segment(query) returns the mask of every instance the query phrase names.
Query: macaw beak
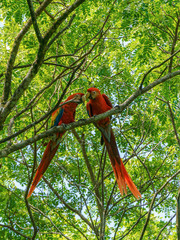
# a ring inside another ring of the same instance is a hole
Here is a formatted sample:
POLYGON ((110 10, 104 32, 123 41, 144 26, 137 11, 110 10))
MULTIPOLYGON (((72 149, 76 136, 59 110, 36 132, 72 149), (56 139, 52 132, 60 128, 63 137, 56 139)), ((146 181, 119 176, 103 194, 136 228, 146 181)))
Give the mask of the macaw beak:
POLYGON ((73 101, 74 102, 78 104, 80 104, 84 102, 83 97, 84 99, 84 95, 83 95, 78 99, 76 99, 76 96, 73 101))
POLYGON ((84 102, 90 97, 90 93, 88 91, 86 94, 82 96, 82 101, 84 102))
POLYGON ((83 103, 82 102, 82 99, 74 99, 73 102, 79 104, 83 103))

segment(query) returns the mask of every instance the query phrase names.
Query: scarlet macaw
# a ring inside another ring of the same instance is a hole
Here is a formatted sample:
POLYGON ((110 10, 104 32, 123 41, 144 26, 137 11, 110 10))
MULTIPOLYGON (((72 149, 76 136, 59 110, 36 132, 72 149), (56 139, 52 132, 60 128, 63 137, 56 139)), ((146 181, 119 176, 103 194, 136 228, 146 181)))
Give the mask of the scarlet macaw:
MULTIPOLYGON (((71 101, 57 109, 52 113, 51 126, 51 127, 56 126, 58 126, 62 124, 67 124, 71 123, 75 121, 75 111, 78 104, 82 103, 82 98, 84 94, 82 93, 77 93, 68 97, 64 102, 71 101), (69 100, 74 100, 72 101, 69 100)), ((65 131, 61 133, 57 133, 54 140, 50 140, 45 150, 41 161, 39 165, 32 183, 32 185, 27 196, 27 198, 29 198, 33 192, 36 186, 42 177, 44 173, 47 169, 57 150, 59 146, 60 142, 60 140, 65 132, 65 131)))
MULTIPOLYGON (((118 150, 114 134, 112 130, 109 117, 107 117, 103 119, 94 124, 101 131, 102 135, 102 139, 105 143, 109 156, 111 163, 121 195, 126 194, 127 194, 126 183, 134 196, 138 199, 141 195, 126 170, 123 163, 118 150)), ((86 94, 83 98, 83 100, 85 100, 89 98, 89 101, 86 106, 88 114, 91 118, 93 115, 97 115, 105 112, 109 110, 113 107, 109 99, 105 94, 101 94, 98 88, 89 88, 86 94)))

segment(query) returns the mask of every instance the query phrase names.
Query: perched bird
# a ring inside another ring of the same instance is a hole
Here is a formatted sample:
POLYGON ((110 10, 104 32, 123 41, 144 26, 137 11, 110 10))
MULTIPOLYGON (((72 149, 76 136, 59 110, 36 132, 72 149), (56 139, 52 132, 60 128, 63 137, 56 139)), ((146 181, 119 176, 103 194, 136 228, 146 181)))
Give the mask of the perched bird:
MULTIPOLYGON (((84 94, 82 93, 75 93, 67 98, 64 103, 68 102, 61 107, 57 109, 52 113, 51 126, 51 127, 55 126, 59 126, 62 124, 67 124, 71 123, 75 121, 75 114, 76 108, 78 104, 82 103, 82 98, 84 94)), ((34 178, 31 187, 27 196, 27 198, 29 198, 33 192, 36 186, 42 177, 44 173, 47 169, 56 152, 58 148, 62 137, 65 132, 65 131, 61 133, 57 133, 54 137, 55 139, 49 141, 45 150, 41 161, 39 166, 38 167, 34 178)))
MULTIPOLYGON (((111 163, 116 179, 121 195, 126 194, 127 194, 126 184, 127 184, 130 190, 135 197, 136 199, 141 198, 141 195, 126 170, 123 163, 118 150, 114 134, 112 130, 109 117, 107 117, 101 120, 100 120, 95 123, 95 126, 101 131, 103 140, 105 143, 109 156, 111 163)), ((109 99, 105 94, 101 94, 99 89, 95 88, 89 88, 87 91, 86 95, 83 97, 83 101, 89 99, 89 101, 86 106, 88 114, 91 117, 95 115, 101 114, 109 110, 113 107, 109 99)))

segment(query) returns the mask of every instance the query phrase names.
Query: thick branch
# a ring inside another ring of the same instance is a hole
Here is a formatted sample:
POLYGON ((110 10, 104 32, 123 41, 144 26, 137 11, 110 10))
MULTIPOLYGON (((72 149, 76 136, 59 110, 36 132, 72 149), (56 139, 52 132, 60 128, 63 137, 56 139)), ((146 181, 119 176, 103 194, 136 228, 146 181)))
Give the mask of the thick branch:
POLYGON ((59 26, 70 14, 72 12, 80 5, 86 0, 78 0, 76 1, 69 7, 68 8, 56 21, 53 25, 46 33, 44 37, 44 42, 48 42, 51 36, 52 36, 59 26))
MULTIPOLYGON (((128 106, 138 97, 144 93, 145 93, 156 86, 178 75, 180 75, 180 70, 175 72, 167 74, 167 75, 159 79, 158 79, 141 90, 139 89, 134 92, 128 99, 118 106, 102 114, 97 115, 92 117, 88 119, 80 120, 77 122, 71 123, 65 126, 66 125, 50 128, 52 129, 47 130, 47 131, 35 136, 32 138, 28 139, 10 147, 4 148, 0 153, 0 157, 4 157, 8 155, 13 152, 23 148, 32 143, 41 139, 49 136, 55 133, 74 129, 74 128, 87 125, 91 123, 95 123, 95 122, 105 118, 112 115, 121 113, 128 106)), ((1 140, 0 143, 1 143, 5 141, 1 140)), ((11 137, 7 138, 10 139, 10 138, 11 137)))
POLYGON ((177 203, 176 218, 176 222, 177 232, 178 240, 180 240, 180 187, 179 190, 177 198, 177 203))
POLYGON ((37 23, 36 16, 34 10, 33 5, 31 0, 27 0, 27 1, 29 8, 31 16, 31 17, 33 24, 36 35, 39 42, 40 44, 42 41, 42 37, 37 23))
MULTIPOLYGON (((5 76, 4 90, 2 100, 2 104, 5 104, 8 99, 11 88, 11 81, 12 73, 14 65, 14 64, 20 44, 22 39, 29 29, 31 27, 32 23, 32 19, 29 19, 26 24, 19 33, 16 37, 12 49, 9 60, 8 60, 6 73, 5 76)), ((51 0, 45 0, 36 11, 35 13, 36 17, 40 15, 44 9, 53 1, 51 0)))
POLYGON ((0 128, 2 128, 2 125, 12 109, 13 109, 17 102, 24 92, 28 87, 32 80, 35 76, 39 70, 43 62, 46 51, 47 44, 52 35, 57 29, 60 24, 68 17, 70 13, 74 10, 81 4, 86 0, 78 0, 68 8, 58 19, 54 24, 47 32, 43 38, 43 40, 40 45, 38 50, 37 57, 35 60, 26 76, 16 90, 11 98, 6 104, 1 113, 0 122, 0 128))
MULTIPOLYGON (((173 40, 171 52, 171 56, 173 54, 175 50, 175 46, 177 42, 178 38, 178 30, 180 22, 180 16, 178 16, 178 19, 175 31, 175 35, 173 40)), ((173 58, 171 58, 169 66, 169 72, 173 71, 172 70, 173 58)))

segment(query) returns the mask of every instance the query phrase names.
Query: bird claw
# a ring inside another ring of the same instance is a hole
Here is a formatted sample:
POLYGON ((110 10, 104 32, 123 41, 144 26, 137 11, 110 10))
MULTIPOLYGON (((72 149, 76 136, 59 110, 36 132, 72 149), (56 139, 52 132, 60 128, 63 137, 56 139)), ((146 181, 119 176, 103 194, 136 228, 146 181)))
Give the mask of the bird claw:
POLYGON ((85 121, 87 119, 79 119, 78 122, 81 121, 85 121))
POLYGON ((47 141, 43 143, 43 146, 47 146, 48 142, 47 141))
POLYGON ((56 134, 52 134, 54 135, 50 136, 50 140, 55 141, 57 137, 56 134))
POLYGON ((114 108, 120 109, 121 108, 120 105, 116 105, 114 108))
POLYGON ((61 125, 65 130, 67 126, 65 123, 62 123, 61 125))

